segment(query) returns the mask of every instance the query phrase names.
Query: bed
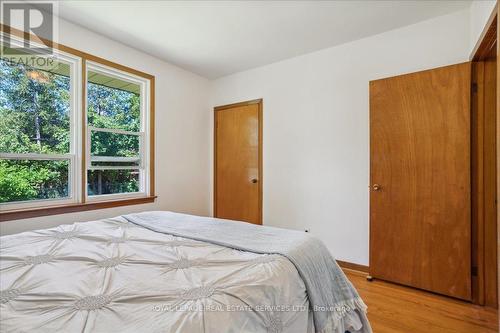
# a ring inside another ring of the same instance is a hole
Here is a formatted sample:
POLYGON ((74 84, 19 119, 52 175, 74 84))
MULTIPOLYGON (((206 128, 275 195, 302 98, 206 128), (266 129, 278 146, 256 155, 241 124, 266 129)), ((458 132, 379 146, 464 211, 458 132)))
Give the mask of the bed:
MULTIPOLYGON (((0 332, 7 332, 204 332, 317 332, 305 283, 295 266, 286 256, 274 253, 256 253, 218 244, 152 230, 122 217, 79 223, 0 237, 0 332)), ((343 328, 335 328, 336 333, 351 326, 351 332, 371 332, 364 313, 356 312, 346 317, 343 328)), ((177 214, 184 219, 193 219, 187 215, 177 214)), ((322 331, 334 331, 331 327, 322 331)))

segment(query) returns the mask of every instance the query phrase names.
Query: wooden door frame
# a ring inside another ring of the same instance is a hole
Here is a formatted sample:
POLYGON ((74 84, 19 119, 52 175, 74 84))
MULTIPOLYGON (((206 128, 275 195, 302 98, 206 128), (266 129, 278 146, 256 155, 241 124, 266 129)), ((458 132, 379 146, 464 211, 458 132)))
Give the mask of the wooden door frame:
POLYGON ((213 162, 213 216, 216 217, 217 209, 217 112, 230 109, 237 107, 252 105, 257 104, 258 106, 258 115, 259 119, 258 124, 259 129, 258 132, 258 138, 259 142, 258 147, 258 156, 259 160, 258 169, 259 176, 258 181, 258 208, 259 224, 263 225, 263 151, 263 109, 263 99, 257 99, 224 105, 214 107, 213 141, 214 145, 213 162))
MULTIPOLYGON (((497 118, 496 129, 497 155, 497 200, 500 192, 500 172, 498 172, 498 167, 500 164, 500 114, 499 110, 500 106, 500 68, 499 64, 500 56, 500 29, 497 28, 496 38, 497 40, 497 105, 496 114, 497 118)), ((500 279, 500 206, 497 201, 497 279, 500 279)), ((498 19, 500 16, 500 9, 497 2, 494 12, 495 12, 497 19, 497 24, 498 26, 498 19)), ((500 288, 498 288, 498 296, 497 300, 500 301, 500 288)), ((499 322, 500 324, 500 317, 499 322)))
MULTIPOLYGON (((472 254, 475 265, 476 275, 473 279, 473 303, 481 305, 489 305, 485 301, 487 291, 486 282, 486 272, 488 268, 484 261, 486 251, 492 247, 491 241, 485 241, 485 231, 486 221, 484 220, 485 208, 483 169, 485 158, 483 154, 484 140, 484 127, 481 121, 483 121, 485 106, 484 102, 485 84, 484 80, 485 60, 489 58, 492 51, 496 46, 497 76, 496 82, 497 100, 496 111, 497 117, 496 134, 497 150, 496 154, 498 171, 500 150, 499 139, 500 124, 499 120, 500 94, 499 58, 498 33, 497 23, 499 14, 498 2, 494 8, 470 56, 473 68, 472 81, 477 88, 473 90, 471 101, 471 115, 473 119, 471 125, 476 124, 471 134, 472 149, 476 149, 476 154, 472 160, 472 196, 474 209, 471 222, 473 231, 472 254)), ((497 256, 497 267, 493 268, 497 271, 497 283, 500 276, 499 254, 498 247, 500 243, 499 212, 497 203, 497 242, 496 246, 497 256)), ((497 197, 500 190, 500 172, 497 171, 497 197)), ((500 294, 500 288, 496 289, 500 294)), ((497 303, 500 298, 499 293, 497 303)))

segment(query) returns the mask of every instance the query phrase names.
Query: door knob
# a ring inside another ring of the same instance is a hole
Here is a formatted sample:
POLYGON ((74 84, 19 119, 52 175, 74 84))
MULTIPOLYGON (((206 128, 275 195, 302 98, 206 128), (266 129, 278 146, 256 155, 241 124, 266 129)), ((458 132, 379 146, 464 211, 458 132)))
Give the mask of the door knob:
POLYGON ((373 184, 372 189, 373 187, 373 191, 379 191, 381 188, 382 187, 378 184, 373 184))
POLYGON ((258 180, 254 178, 254 179, 251 180, 252 183, 257 183, 258 181, 258 180))

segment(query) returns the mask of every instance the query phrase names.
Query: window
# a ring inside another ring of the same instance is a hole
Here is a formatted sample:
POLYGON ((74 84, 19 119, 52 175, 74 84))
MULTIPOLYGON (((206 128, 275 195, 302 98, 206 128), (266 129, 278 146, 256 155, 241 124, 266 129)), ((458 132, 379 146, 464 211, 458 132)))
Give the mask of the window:
MULTIPOLYGON (((2 32, 1 39, 3 50, 0 60, 0 211, 4 214, 8 212, 12 218, 22 218, 19 212, 54 207, 73 207, 93 205, 99 209, 98 203, 120 202, 135 203, 132 199, 154 198, 154 163, 152 159, 154 124, 153 125, 152 93, 154 77, 60 45, 53 55, 36 55, 36 59, 52 61, 25 61, 33 54, 21 53, 17 57, 3 55, 14 54, 5 46, 2 32)), ((10 46, 23 45, 22 33, 17 32, 10 36, 10 46)))
POLYGON ((87 193, 90 199, 96 199, 100 197, 118 196, 122 197, 147 192, 147 153, 148 132, 145 126, 148 122, 147 115, 147 101, 144 97, 147 89, 147 81, 136 78, 117 72, 90 62, 87 66, 87 139, 87 193))
POLYGON ((74 203, 78 201, 78 186, 76 180, 78 176, 77 151, 78 151, 75 127, 70 125, 77 122, 76 114, 77 110, 78 93, 75 88, 77 84, 77 72, 81 67, 81 60, 65 54, 56 54, 56 61, 47 66, 45 61, 29 63, 22 61, 23 57, 1 57, 0 62, 0 205, 12 208, 26 208, 53 204, 74 203))

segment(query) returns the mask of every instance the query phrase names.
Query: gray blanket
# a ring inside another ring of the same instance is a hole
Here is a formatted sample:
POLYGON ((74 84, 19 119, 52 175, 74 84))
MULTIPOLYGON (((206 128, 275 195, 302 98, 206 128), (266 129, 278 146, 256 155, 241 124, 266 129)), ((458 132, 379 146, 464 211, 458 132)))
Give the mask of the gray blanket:
POLYGON ((306 233, 292 230, 255 225, 247 223, 167 212, 158 211, 133 214, 123 216, 128 221, 157 232, 188 238, 255 253, 278 254, 285 256, 294 264, 305 284, 314 318, 315 330, 322 333, 330 332, 341 333, 348 331, 354 333, 372 333, 371 329, 366 316, 366 306, 322 242, 306 233))

